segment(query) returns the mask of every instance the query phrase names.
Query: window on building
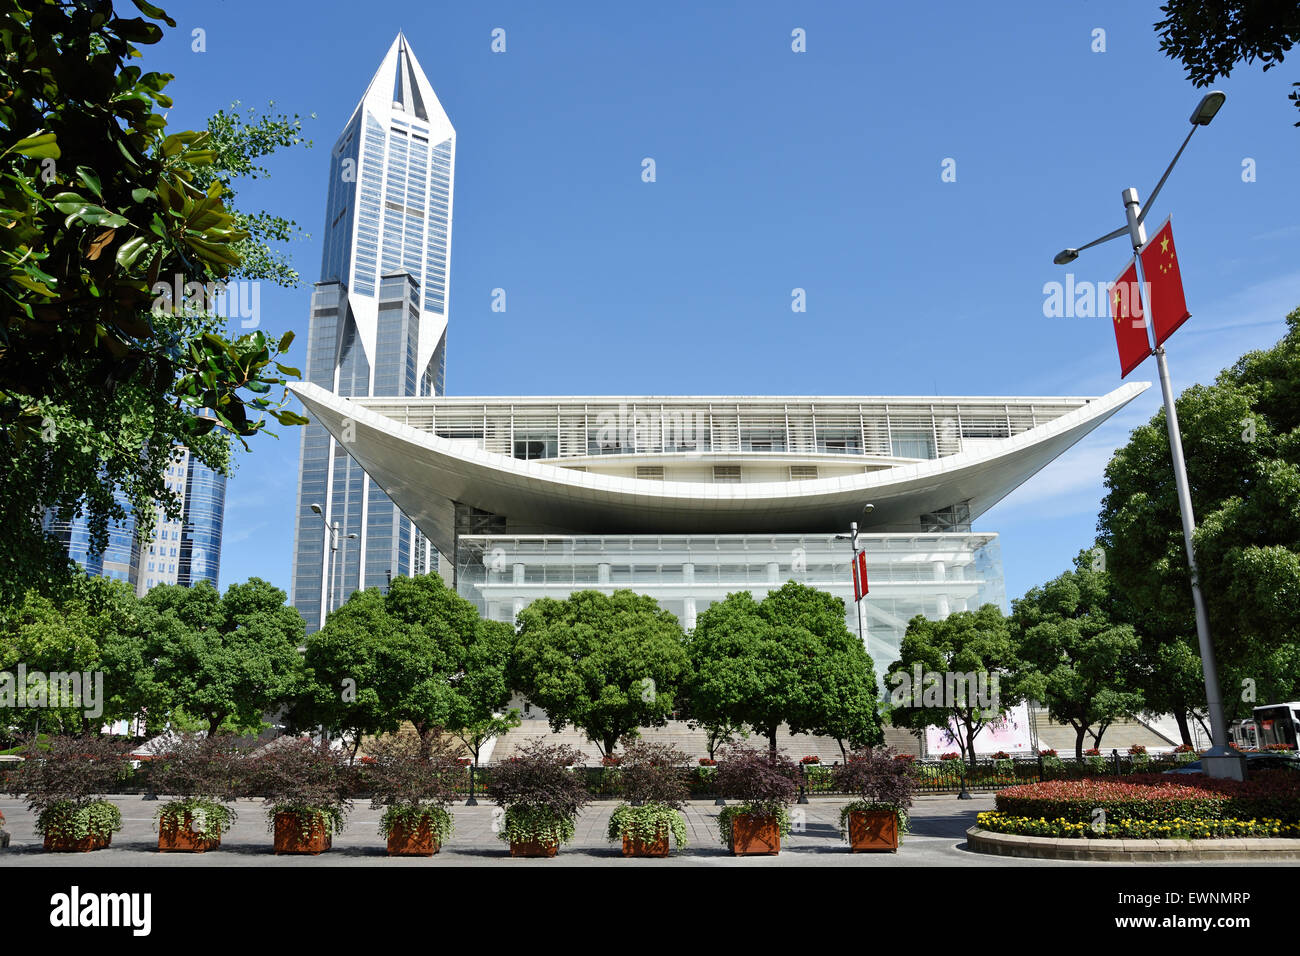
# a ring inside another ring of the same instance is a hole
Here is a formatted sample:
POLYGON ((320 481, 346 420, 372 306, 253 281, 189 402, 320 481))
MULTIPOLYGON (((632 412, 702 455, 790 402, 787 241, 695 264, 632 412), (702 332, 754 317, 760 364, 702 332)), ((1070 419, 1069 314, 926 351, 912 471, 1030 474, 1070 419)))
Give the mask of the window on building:
POLYGON ((741 483, 741 470, 740 466, 730 465, 715 465, 713 470, 714 480, 715 483, 741 483))

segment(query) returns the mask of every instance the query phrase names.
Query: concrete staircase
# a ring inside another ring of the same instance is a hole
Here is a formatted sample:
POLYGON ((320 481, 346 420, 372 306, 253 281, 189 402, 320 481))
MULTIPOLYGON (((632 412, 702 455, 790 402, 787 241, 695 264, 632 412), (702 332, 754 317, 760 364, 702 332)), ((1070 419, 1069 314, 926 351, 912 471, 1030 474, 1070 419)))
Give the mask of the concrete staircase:
MULTIPOLYGON (((598 746, 587 740, 583 732, 569 725, 558 733, 552 732, 547 720, 525 719, 519 726, 497 740, 491 758, 494 763, 507 759, 516 752, 519 746, 536 737, 544 737, 548 743, 569 745, 583 751, 588 765, 598 765, 601 759, 598 746)), ((689 755, 693 764, 698 758, 708 756, 707 735, 701 730, 692 730, 685 721, 670 721, 662 728, 641 728, 641 738, 659 744, 671 744, 689 755)), ((803 734, 791 735, 783 725, 777 737, 778 748, 797 761, 808 755, 820 756, 823 766, 838 763, 843 759, 837 742, 831 738, 803 734)), ((919 742, 911 732, 885 727, 886 743, 902 753, 919 754, 919 742)), ((741 742, 757 748, 766 747, 766 739, 752 735, 741 742)))
MULTIPOLYGON (((1107 754, 1114 748, 1124 755, 1130 746, 1137 744, 1143 745, 1151 752, 1171 750, 1181 741, 1167 736, 1145 721, 1126 719, 1117 721, 1107 728, 1102 738, 1100 749, 1107 754)), ((1039 750, 1054 749, 1063 757, 1073 755, 1076 741, 1075 731, 1071 726, 1054 722, 1045 709, 1031 705, 1031 726, 1036 726, 1039 750)), ((1085 738, 1085 750, 1093 746, 1091 734, 1085 738)))

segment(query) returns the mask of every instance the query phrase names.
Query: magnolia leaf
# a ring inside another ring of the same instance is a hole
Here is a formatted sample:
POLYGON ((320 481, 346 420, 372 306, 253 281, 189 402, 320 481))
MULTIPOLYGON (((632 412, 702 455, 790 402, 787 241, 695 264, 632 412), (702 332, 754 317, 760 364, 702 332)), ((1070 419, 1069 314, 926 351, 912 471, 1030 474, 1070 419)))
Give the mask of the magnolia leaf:
POLYGON ((42 133, 34 136, 21 139, 11 147, 10 151, 33 158, 58 158, 62 155, 56 141, 55 133, 42 133))
POLYGON ((93 261, 98 259, 103 250, 111 243, 116 233, 116 229, 110 228, 103 232, 92 241, 89 247, 87 258, 93 261))

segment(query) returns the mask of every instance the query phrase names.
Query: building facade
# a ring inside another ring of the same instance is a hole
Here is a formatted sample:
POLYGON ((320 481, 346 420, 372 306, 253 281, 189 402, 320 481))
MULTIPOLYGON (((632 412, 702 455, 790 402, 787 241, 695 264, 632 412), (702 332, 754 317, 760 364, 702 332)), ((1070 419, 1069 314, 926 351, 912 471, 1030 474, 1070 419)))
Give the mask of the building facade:
MULTIPOLYGON (((398 35, 336 142, 331 155, 321 273, 311 299, 305 381, 348 398, 439 396, 444 391, 447 305, 456 134, 404 36, 398 35)), ((433 555, 428 541, 348 452, 349 432, 334 435, 314 422, 302 429, 291 597, 311 632, 355 590, 384 585, 392 577, 428 571, 433 555)))
MULTIPOLYGON (((156 507, 152 533, 146 538, 139 534, 140 523, 134 514, 110 526, 107 547, 101 552, 92 551, 88 519, 81 514, 66 522, 50 511, 45 517, 44 529, 59 540, 70 556, 90 574, 128 582, 140 597, 159 584, 191 585, 205 580, 218 587, 224 517, 226 478, 202 464, 181 446, 167 467, 165 479, 168 491, 181 502, 181 514, 170 520, 161 505, 156 507)), ((119 496, 118 503, 129 509, 127 502, 119 496)))
POLYGON ((537 596, 563 597, 576 590, 627 588, 652 595, 689 629, 703 610, 735 590, 760 596, 792 579, 845 598, 847 626, 860 633, 879 671, 895 658, 909 619, 918 614, 936 618, 989 603, 1006 606, 997 534, 972 530, 973 521, 1149 386, 1131 382, 1101 397, 995 398, 838 397, 485 397, 347 398, 306 382, 292 387, 313 419, 332 435, 348 434, 347 452, 411 519, 440 555, 442 573, 489 618, 508 621, 537 596), (842 537, 854 521, 862 529, 858 544, 867 552, 869 595, 858 605, 853 601, 850 543, 842 537))

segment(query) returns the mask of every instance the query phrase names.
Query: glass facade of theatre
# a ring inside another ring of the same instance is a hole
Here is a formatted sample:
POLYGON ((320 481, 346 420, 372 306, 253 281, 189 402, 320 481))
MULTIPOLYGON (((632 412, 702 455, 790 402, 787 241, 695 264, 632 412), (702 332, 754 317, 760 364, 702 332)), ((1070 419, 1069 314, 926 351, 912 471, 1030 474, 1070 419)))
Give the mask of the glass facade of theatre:
MULTIPOLYGON (((853 602, 850 545, 832 535, 748 535, 460 536, 457 549, 456 586, 459 593, 476 604, 481 614, 495 620, 513 621, 521 608, 539 597, 562 598, 575 591, 629 589, 652 596, 689 630, 706 607, 735 591, 750 591, 758 598, 791 579, 829 592, 845 600, 847 626, 856 633, 859 625, 853 602)), ((1007 609, 998 537, 993 533, 866 534, 858 540, 867 553, 870 592, 862 603, 862 629, 868 651, 879 672, 897 657, 908 620, 919 613, 935 620, 988 603, 1007 609)))
MULTIPOLYGON (((371 83, 392 94, 374 98, 368 92, 338 139, 331 156, 321 273, 311 304, 305 379, 346 398, 437 396, 445 384, 445 340, 455 137, 402 37, 371 83), (437 342, 420 342, 422 328, 437 342)), ((391 577, 424 572, 434 559, 431 546, 338 441, 314 422, 302 431, 291 598, 312 631, 357 588, 384 587, 391 577)))

